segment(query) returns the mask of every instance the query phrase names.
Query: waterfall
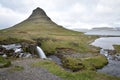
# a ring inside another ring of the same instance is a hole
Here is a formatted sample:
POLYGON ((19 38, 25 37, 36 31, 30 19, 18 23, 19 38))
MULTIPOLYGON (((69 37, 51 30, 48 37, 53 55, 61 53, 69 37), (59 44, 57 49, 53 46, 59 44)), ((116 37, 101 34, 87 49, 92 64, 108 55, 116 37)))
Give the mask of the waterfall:
POLYGON ((35 48, 37 48, 37 52, 38 52, 40 58, 47 58, 45 54, 42 49, 38 46, 35 48))

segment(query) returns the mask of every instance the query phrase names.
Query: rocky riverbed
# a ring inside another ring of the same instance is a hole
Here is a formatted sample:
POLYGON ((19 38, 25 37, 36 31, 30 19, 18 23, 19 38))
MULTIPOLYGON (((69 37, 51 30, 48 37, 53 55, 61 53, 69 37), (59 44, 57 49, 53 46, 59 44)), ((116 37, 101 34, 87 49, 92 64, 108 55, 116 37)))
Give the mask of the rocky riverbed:
POLYGON ((107 74, 120 77, 120 61, 110 60, 109 61, 108 65, 103 68, 98 70, 98 72, 106 73, 107 74))
POLYGON ((105 55, 108 60, 108 64, 104 67, 101 69, 99 69, 96 71, 104 73, 115 76, 120 77, 120 68, 119 70, 120 66, 120 54, 113 53, 115 52, 113 51, 110 52, 110 50, 107 50, 101 49, 100 52, 102 55, 103 53, 104 57, 105 55))
POLYGON ((28 44, 27 47, 24 43, 24 45, 22 44, 16 43, 18 44, 12 44, 4 45, 0 45, 0 55, 2 55, 2 57, 11 57, 24 58, 30 58, 34 56, 33 53, 29 53, 31 52, 27 49, 30 48, 28 44))
POLYGON ((115 76, 116 76, 120 77, 120 68, 119 70, 120 64, 120 54, 118 53, 117 52, 114 47, 114 45, 120 45, 120 37, 102 37, 95 40, 95 41, 90 44, 91 45, 101 48, 100 53, 101 54, 105 56, 108 60, 108 64, 104 67, 102 69, 98 69, 98 72, 100 72, 108 74, 115 76))

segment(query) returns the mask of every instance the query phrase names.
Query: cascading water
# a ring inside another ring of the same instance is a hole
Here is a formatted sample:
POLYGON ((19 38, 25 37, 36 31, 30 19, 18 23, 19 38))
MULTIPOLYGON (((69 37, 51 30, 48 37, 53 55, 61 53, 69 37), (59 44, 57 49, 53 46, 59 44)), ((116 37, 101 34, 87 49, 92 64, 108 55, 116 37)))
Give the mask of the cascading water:
POLYGON ((40 58, 47 58, 45 54, 42 49, 38 46, 35 48, 37 48, 37 52, 38 52, 40 58))

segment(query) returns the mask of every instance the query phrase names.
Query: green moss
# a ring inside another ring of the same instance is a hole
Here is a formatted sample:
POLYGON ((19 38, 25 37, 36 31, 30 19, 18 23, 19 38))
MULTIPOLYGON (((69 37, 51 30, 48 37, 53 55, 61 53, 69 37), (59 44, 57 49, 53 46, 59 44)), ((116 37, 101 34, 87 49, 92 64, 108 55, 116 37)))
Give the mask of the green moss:
POLYGON ((8 59, 2 58, 0 55, 0 68, 8 67, 12 64, 11 63, 8 59))
POLYGON ((98 56, 92 57, 91 58, 87 58, 83 59, 83 64, 86 65, 86 69, 91 70, 98 69, 104 67, 108 62, 108 60, 106 59, 107 58, 101 55, 98 56))
POLYGON ((62 58, 62 62, 64 67, 72 70, 72 71, 76 71, 83 70, 85 66, 83 64, 81 60, 81 59, 74 58, 68 57, 64 57, 66 58, 62 58))
POLYGON ((55 75, 56 75, 67 80, 120 80, 120 78, 109 76, 104 74, 98 73, 94 71, 85 70, 78 72, 73 72, 75 73, 66 71, 55 63, 51 61, 45 60, 44 61, 33 63, 32 66, 37 67, 35 66, 40 67, 42 67, 47 69, 47 70, 55 75))
POLYGON ((11 68, 10 71, 22 71, 24 68, 25 67, 19 66, 15 66, 11 68))
POLYGON ((48 40, 46 41, 42 41, 41 46, 41 48, 46 52, 44 53, 49 53, 50 54, 55 53, 56 46, 55 42, 51 41, 53 40, 48 40))
POLYGON ((16 38, 18 37, 13 37, 1 38, 0 36, 0 44, 11 44, 24 42, 29 43, 34 43, 34 41, 26 39, 16 38))
POLYGON ((87 70, 95 70, 99 68, 101 68, 107 64, 108 62, 106 58, 104 56, 98 55, 99 56, 95 56, 86 58, 78 58, 68 57, 64 57, 62 58, 62 62, 64 67, 72 70, 75 71, 84 70, 82 69, 87 70))
POLYGON ((116 51, 116 52, 120 54, 120 45, 114 45, 114 47, 116 51))

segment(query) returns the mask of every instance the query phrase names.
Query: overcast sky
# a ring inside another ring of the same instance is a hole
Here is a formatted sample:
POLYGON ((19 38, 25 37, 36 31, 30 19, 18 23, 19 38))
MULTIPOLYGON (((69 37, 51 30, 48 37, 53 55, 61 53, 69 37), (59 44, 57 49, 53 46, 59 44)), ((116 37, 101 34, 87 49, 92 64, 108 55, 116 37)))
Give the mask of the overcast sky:
POLYGON ((41 7, 40 8, 44 9, 47 14, 52 20, 58 24, 68 28, 85 28, 102 27, 120 27, 120 0, 0 0, 0 29, 1 29, 5 28, 10 27, 22 21, 28 17, 33 12, 31 11, 37 7, 41 7))

